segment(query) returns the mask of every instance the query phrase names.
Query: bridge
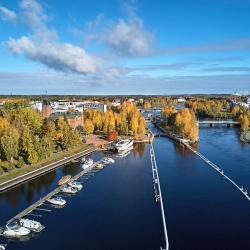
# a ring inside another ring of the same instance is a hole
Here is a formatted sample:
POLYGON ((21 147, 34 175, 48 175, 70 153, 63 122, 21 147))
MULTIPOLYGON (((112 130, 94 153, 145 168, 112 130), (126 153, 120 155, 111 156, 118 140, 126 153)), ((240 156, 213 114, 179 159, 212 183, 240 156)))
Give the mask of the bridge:
POLYGON ((231 127, 233 125, 239 125, 239 122, 238 121, 228 120, 205 120, 201 121, 198 121, 199 125, 206 124, 207 124, 211 127, 213 127, 215 125, 228 125, 226 126, 231 127))
POLYGON ((153 144, 151 142, 150 153, 152 169, 153 185, 155 196, 155 200, 157 203, 160 202, 161 211, 162 217, 163 225, 165 240, 165 248, 159 248, 162 250, 169 250, 169 244, 167 231, 165 215, 163 203, 161 191, 160 180, 159 178, 157 165, 154 152, 153 144))

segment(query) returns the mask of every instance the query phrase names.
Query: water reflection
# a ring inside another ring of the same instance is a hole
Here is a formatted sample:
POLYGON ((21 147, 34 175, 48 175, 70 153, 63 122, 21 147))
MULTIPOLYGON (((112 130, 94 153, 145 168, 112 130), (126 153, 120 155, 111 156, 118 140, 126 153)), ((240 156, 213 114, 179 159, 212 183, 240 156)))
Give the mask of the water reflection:
POLYGON ((139 159, 142 159, 145 153, 145 148, 146 144, 144 143, 136 143, 135 145, 134 143, 133 150, 133 154, 135 158, 137 155, 141 158, 139 159))

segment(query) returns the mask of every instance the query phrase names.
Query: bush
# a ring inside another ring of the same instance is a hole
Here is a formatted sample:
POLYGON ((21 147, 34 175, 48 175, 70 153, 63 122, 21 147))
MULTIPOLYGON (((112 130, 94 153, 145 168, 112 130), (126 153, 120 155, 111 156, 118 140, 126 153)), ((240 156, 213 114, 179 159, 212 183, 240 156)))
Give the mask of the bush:
POLYGON ((19 155, 18 160, 16 166, 18 168, 19 168, 23 167, 25 163, 23 158, 20 156, 19 155))
POLYGON ((3 170, 3 171, 8 173, 12 171, 15 167, 13 163, 11 162, 6 162, 8 161, 4 162, 1 162, 1 166, 0 166, 3 170))

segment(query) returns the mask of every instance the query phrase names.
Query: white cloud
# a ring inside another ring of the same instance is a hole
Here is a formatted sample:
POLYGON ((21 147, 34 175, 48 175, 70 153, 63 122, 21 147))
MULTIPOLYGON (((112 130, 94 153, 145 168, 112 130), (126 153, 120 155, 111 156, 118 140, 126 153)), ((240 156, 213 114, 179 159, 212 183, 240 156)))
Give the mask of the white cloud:
POLYGON ((107 18, 103 14, 99 14, 93 22, 88 22, 86 26, 86 30, 85 41, 89 41, 96 40, 108 46, 112 51, 114 53, 119 56, 126 56, 130 57, 143 56, 149 55, 152 50, 152 47, 155 41, 155 36, 153 32, 149 31, 145 28, 143 20, 138 16, 133 6, 127 4, 122 6, 126 13, 126 18, 121 18, 116 21, 113 21, 107 18))
POLYGON ((28 58, 34 61, 39 62, 51 68, 59 71, 75 73, 95 73, 98 68, 99 60, 96 58, 87 54, 82 48, 72 45, 68 43, 61 44, 57 43, 45 43, 39 44, 34 42, 31 38, 24 36, 17 40, 10 38, 8 45, 11 50, 12 51, 17 54, 24 54, 28 58))
POLYGON ((116 54, 124 56, 144 56, 150 53, 152 44, 154 40, 154 36, 152 32, 147 32, 144 27, 142 20, 133 19, 128 21, 121 19, 116 23, 109 28, 109 32, 105 32, 103 39, 111 48, 116 54))
POLYGON ((25 23, 31 29, 31 34, 17 39, 10 38, 8 42, 8 46, 13 53, 23 55, 33 61, 41 63, 51 69, 58 71, 69 73, 81 73, 79 74, 93 73, 97 72, 100 64, 101 60, 94 56, 90 55, 83 49, 81 47, 75 46, 69 43, 64 43, 60 42, 56 31, 48 27, 47 22, 49 18, 40 4, 34 0, 21 0, 20 7, 21 11, 20 14, 25 23))
POLYGON ((0 15, 1 19, 5 21, 5 20, 14 21, 15 21, 17 17, 15 12, 8 9, 8 8, 1 6, 0 7, 0 15))

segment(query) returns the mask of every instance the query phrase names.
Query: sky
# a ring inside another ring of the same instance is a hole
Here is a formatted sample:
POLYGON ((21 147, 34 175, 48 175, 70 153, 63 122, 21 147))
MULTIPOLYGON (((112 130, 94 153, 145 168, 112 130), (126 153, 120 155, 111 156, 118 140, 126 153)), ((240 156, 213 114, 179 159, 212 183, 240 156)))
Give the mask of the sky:
POLYGON ((93 95, 124 95, 147 94, 153 95, 192 94, 231 94, 235 92, 250 93, 250 0, 131 0, 127 1, 119 0, 73 0, 69 1, 49 0, 0 0, 0 94, 60 94, 93 95))

